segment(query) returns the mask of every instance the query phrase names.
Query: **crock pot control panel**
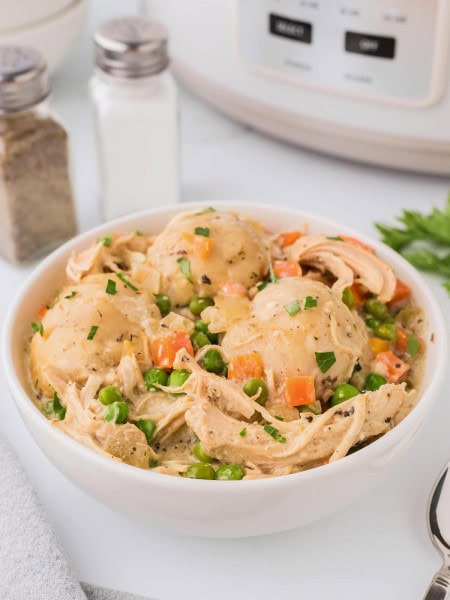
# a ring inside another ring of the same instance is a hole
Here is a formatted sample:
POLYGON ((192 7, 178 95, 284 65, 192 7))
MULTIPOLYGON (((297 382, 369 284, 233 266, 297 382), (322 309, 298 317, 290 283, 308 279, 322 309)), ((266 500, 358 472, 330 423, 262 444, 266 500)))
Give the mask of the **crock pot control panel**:
POLYGON ((242 59, 265 73, 334 92, 368 96, 380 100, 413 105, 428 104, 436 100, 443 85, 443 70, 438 67, 446 58, 446 43, 442 29, 444 1, 440 0, 347 0, 238 0, 239 51, 242 59))

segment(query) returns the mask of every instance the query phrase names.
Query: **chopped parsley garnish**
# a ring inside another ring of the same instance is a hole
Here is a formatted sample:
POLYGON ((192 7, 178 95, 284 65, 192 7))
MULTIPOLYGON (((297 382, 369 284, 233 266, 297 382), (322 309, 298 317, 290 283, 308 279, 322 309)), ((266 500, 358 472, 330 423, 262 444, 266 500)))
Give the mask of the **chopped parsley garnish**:
POLYGON ((328 236, 325 238, 330 240, 337 241, 343 241, 345 240, 341 237, 339 236, 328 236))
POLYGON ((206 227, 197 227, 193 230, 196 235, 200 235, 205 237, 209 237, 210 233, 210 229, 206 227))
POLYGON ((256 272, 252 271, 250 275, 251 278, 257 278, 258 276, 258 274, 256 272))
POLYGON ((242 437, 246 437, 247 433, 247 429, 245 428, 244 428, 240 431, 239 435, 242 437))
POLYGON ((317 307, 317 299, 316 299, 311 296, 307 296, 305 300, 304 311, 308 310, 312 308, 317 307))
POLYGON ((286 438, 280 434, 279 430, 269 424, 265 424, 264 426, 264 430, 275 440, 281 443, 285 443, 286 442, 286 438))
POLYGON ((280 416, 276 415, 275 414, 275 419, 279 420, 280 421, 284 421, 284 418, 280 416))
POLYGON ((185 277, 188 282, 193 283, 191 277, 191 269, 190 262, 188 259, 184 258, 178 258, 177 261, 179 265, 181 271, 185 277))
POLYGON ((136 236, 143 236, 143 233, 138 229, 136 230, 134 231, 136 232, 134 232, 136 236))
POLYGON ((105 236, 97 239, 97 243, 101 243, 106 247, 110 247, 112 243, 112 234, 109 234, 105 236))
POLYGON ((420 344, 418 340, 411 334, 409 334, 407 341, 407 345, 408 351, 409 353, 412 357, 416 355, 420 348, 420 344))
POLYGON ((272 283, 275 283, 279 281, 279 277, 276 275, 274 271, 272 262, 270 262, 269 265, 269 276, 268 280, 257 285, 257 287, 258 291, 262 291, 268 285, 272 283))
POLYGON ((31 326, 33 330, 33 331, 38 332, 42 337, 44 333, 44 328, 42 322, 37 323, 32 321, 31 326))
POLYGON ((55 391, 53 396, 53 400, 51 400, 45 403, 42 409, 45 415, 51 418, 55 419, 64 420, 66 413, 66 407, 61 404, 60 400, 56 391, 55 391))
POLYGON ((201 215, 206 214, 212 212, 217 212, 215 211, 217 210, 212 207, 207 207, 195 214, 197 215, 201 215))
POLYGON ((334 351, 328 352, 315 352, 315 356, 317 364, 321 372, 323 373, 327 372, 336 361, 336 357, 334 351))
POLYGON ((92 326, 88 334, 87 339, 89 340, 93 340, 96 334, 99 327, 95 325, 93 326, 92 326))
POLYGON ((121 280, 124 285, 125 285, 134 291, 138 292, 138 288, 131 283, 131 282, 127 280, 123 273, 116 273, 117 278, 121 280))
POLYGON ((154 468, 160 465, 158 460, 151 459, 150 461, 149 459, 149 466, 150 468, 154 468))
POLYGON ((77 294, 77 292, 76 291, 72 291, 69 295, 65 296, 65 299, 70 299, 74 298, 77 294))
POLYGON ((288 304, 284 306, 284 308, 288 313, 289 315, 294 316, 301 310, 300 303, 298 299, 293 299, 293 300, 288 303, 288 304))
POLYGON ((106 289, 105 291, 107 294, 114 295, 117 293, 116 284, 116 282, 110 279, 108 279, 106 289))

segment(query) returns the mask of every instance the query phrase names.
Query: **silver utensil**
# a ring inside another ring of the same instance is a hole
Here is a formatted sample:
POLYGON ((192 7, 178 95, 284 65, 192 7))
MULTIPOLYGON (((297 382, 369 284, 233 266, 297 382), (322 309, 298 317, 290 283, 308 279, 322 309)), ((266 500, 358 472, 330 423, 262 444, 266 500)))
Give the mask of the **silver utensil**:
POLYGON ((428 508, 428 529, 434 545, 443 557, 443 563, 441 568, 435 575, 425 595, 423 600, 450 600, 450 476, 448 476, 450 463, 448 463, 439 477, 432 492, 428 508))

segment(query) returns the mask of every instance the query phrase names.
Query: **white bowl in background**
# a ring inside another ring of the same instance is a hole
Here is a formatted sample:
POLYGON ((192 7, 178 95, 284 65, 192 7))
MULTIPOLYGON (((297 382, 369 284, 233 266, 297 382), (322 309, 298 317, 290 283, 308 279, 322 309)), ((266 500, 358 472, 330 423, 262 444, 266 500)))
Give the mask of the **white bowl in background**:
POLYGON ((384 474, 410 442, 437 398, 443 383, 447 362, 447 329, 441 309, 421 277, 402 257, 382 244, 367 238, 358 232, 325 219, 298 211, 263 204, 236 202, 215 202, 214 207, 241 211, 261 221, 272 231, 295 227, 307 221, 310 233, 345 234, 357 237, 375 248, 380 257, 387 260, 403 280, 411 286, 415 301, 425 309, 427 318, 427 353, 423 394, 414 410, 395 428, 365 448, 337 462, 295 474, 267 479, 229 482, 186 479, 151 472, 113 461, 83 446, 49 423, 29 398, 23 351, 23 340, 38 309, 64 281, 65 264, 72 251, 79 251, 106 232, 118 229, 131 230, 140 229, 149 233, 159 232, 171 217, 182 210, 198 209, 207 204, 192 203, 141 212, 112 221, 74 238, 45 259, 37 268, 19 292, 7 316, 3 334, 3 359, 9 387, 26 426, 49 460, 70 480, 87 493, 116 510, 165 527, 180 533, 209 537, 240 537, 258 535, 290 529, 310 522, 336 511, 354 501, 383 479, 384 474))
POLYGON ((54 72, 62 63, 67 53, 74 43, 84 22, 88 0, 27 0, 25 4, 30 5, 29 10, 24 8, 24 3, 11 0, 0 0, 0 45, 17 45, 33 47, 40 51, 46 59, 50 73, 54 72))

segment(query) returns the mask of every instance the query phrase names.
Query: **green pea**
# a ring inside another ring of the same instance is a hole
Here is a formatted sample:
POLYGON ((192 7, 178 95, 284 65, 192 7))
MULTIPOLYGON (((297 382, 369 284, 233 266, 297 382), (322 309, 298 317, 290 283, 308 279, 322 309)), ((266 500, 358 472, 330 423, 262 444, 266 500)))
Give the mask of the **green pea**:
POLYGON ((212 466, 207 464, 201 463, 195 463, 188 468, 183 475, 183 476, 187 478, 200 479, 211 480, 215 479, 215 471, 212 466))
POLYGON ((248 396, 251 397, 257 394, 259 390, 261 390, 259 395, 256 401, 263 406, 265 405, 268 399, 268 389, 266 383, 260 379, 254 378, 249 380, 244 384, 243 389, 244 393, 248 396))
POLYGON ((375 335, 380 338, 391 342, 395 341, 397 337, 397 328, 395 324, 391 323, 381 323, 374 331, 375 335))
POLYGON ((168 374, 162 369, 155 367, 148 370, 144 373, 144 382, 145 386, 148 391, 157 391, 159 388, 154 385, 156 384, 166 386, 168 381, 168 374))
POLYGON ((381 321, 372 317, 366 319, 365 323, 370 329, 374 330, 381 325, 381 321))
POLYGON ((354 307, 355 299, 354 294, 350 287, 348 287, 344 289, 342 296, 342 301, 347 305, 350 310, 354 307))
POLYGON ((197 460, 198 460, 203 463, 209 463, 213 462, 214 459, 204 453, 201 443, 200 442, 196 444, 195 444, 193 448, 193 454, 197 460))
POLYGON ((331 401, 331 405, 335 406, 351 398, 360 394, 359 390, 353 386, 349 384, 343 384, 336 387, 333 395, 331 401))
POLYGON ((209 297, 193 296, 189 303, 189 309, 193 315, 200 315, 203 310, 210 306, 214 306, 214 300, 209 297))
POLYGON ((239 465, 233 464, 228 465, 222 465, 217 469, 216 474, 216 480, 240 480, 244 478, 245 472, 244 468, 239 465))
POLYGON ((211 342, 209 338, 206 334, 199 331, 194 331, 194 332, 191 336, 191 340, 195 348, 198 349, 202 347, 210 344, 211 342))
POLYGON ((208 372, 212 372, 218 374, 222 373, 225 367, 225 363, 220 352, 214 349, 209 349, 205 354, 203 358, 203 366, 208 372))
POLYGON ((155 431, 157 427, 156 423, 150 419, 139 419, 136 424, 136 425, 145 435, 148 444, 150 445, 152 441, 155 431))
POLYGON ((216 333, 212 333, 209 331, 209 327, 207 323, 201 320, 197 320, 194 326, 196 331, 199 331, 207 335, 212 345, 213 344, 217 344, 218 342, 218 334, 216 333))
POLYGON ((379 389, 382 385, 386 384, 386 379, 382 376, 378 374, 374 373, 369 373, 366 378, 365 382, 364 389, 370 391, 375 391, 379 389))
POLYGON ((155 302, 158 307, 160 311, 161 317, 165 317, 166 316, 170 313, 171 309, 171 303, 170 299, 167 295, 159 293, 161 294, 155 294, 155 302))
POLYGON ((123 398, 119 390, 116 386, 110 385, 105 387, 100 390, 98 396, 98 400, 104 405, 109 405, 115 402, 123 401, 123 398))
POLYGON ((128 416, 128 405, 123 401, 117 401, 108 405, 106 410, 105 417, 105 421, 112 422, 118 424, 123 424, 126 420, 128 416))
POLYGON ((388 307, 377 299, 375 298, 370 298, 365 301, 363 307, 365 311, 374 317, 380 320, 384 320, 389 314, 388 307))
POLYGON ((169 377, 168 385, 172 387, 179 387, 184 384, 191 374, 191 372, 186 370, 173 370, 169 377))

